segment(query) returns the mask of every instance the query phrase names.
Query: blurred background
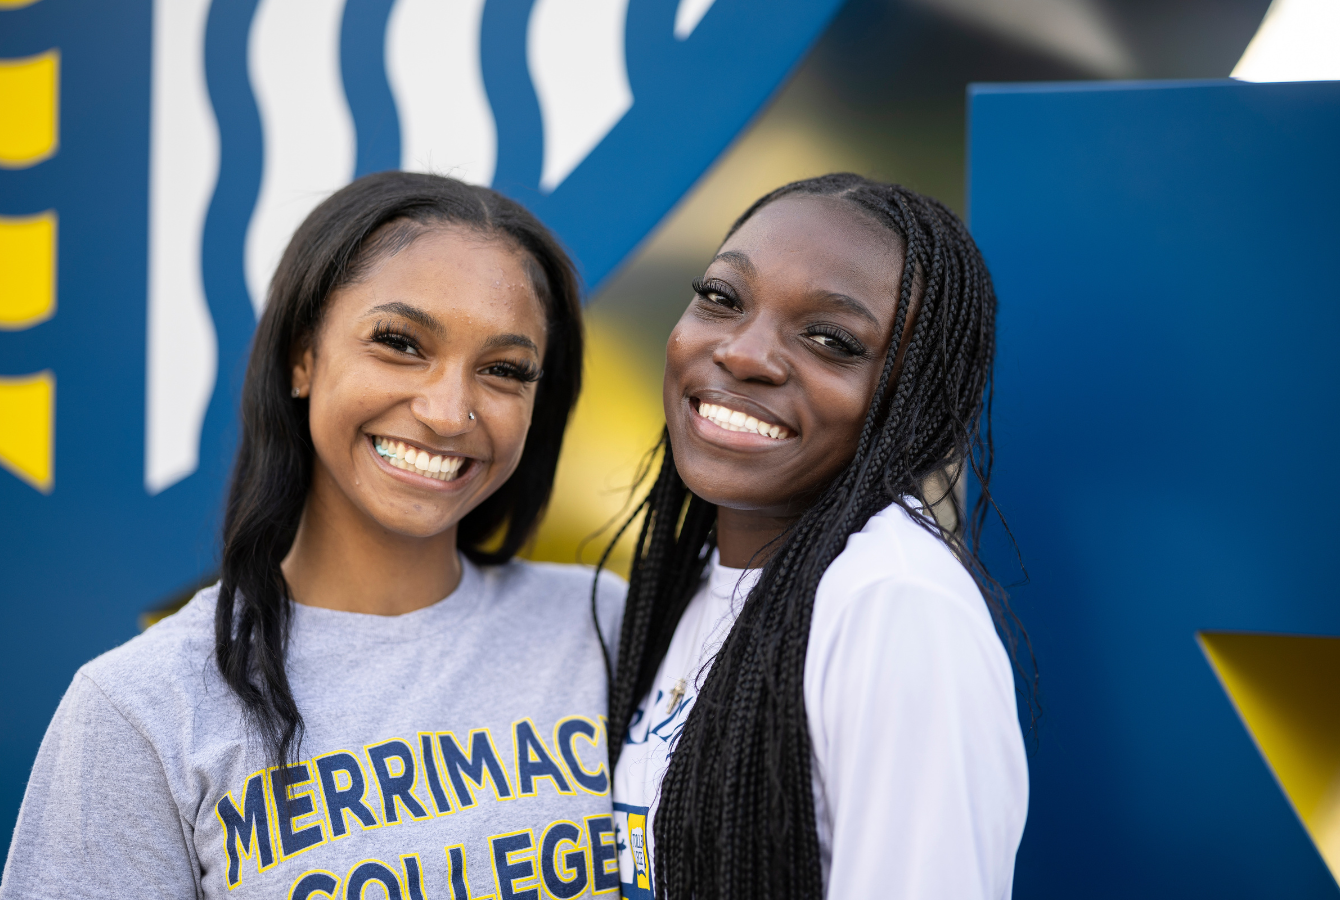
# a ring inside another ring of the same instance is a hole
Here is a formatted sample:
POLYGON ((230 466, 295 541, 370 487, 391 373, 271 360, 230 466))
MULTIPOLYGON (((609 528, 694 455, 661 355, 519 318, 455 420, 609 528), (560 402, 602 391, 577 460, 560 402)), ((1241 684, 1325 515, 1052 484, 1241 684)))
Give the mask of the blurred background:
MULTIPOLYGON (((731 222, 757 197, 789 181, 840 170, 903 184, 941 200, 965 218, 966 86, 975 82, 1225 78, 1234 71, 1269 7, 1269 0, 849 0, 773 100, 632 256, 596 289, 586 312, 590 350, 584 393, 567 436, 554 500, 530 553, 537 559, 596 562, 614 531, 601 531, 628 507, 631 483, 663 424, 660 391, 665 341, 691 296, 690 281, 702 273, 731 222)), ((611 557, 611 568, 626 574, 635 529, 629 529, 611 557)))

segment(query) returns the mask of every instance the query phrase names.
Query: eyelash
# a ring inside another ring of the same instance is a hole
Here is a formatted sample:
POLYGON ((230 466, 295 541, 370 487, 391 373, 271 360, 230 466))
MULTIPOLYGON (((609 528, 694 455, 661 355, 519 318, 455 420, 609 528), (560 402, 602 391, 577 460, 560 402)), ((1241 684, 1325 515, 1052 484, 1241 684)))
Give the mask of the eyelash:
POLYGON ((868 358, 870 353, 861 343, 848 333, 834 326, 821 324, 809 327, 805 332, 808 337, 825 337, 837 342, 841 346, 837 347, 819 344, 823 348, 831 351, 835 350, 853 357, 868 358))
POLYGON ((487 374, 491 374, 514 379, 523 384, 529 384, 538 381, 544 372, 529 363, 521 363, 509 361, 501 361, 489 365, 483 370, 487 374))
POLYGON ((716 306, 734 310, 739 310, 739 302, 732 289, 723 282, 715 280, 705 281, 701 278, 695 278, 692 283, 692 288, 697 296, 716 306), (717 295, 725 299, 725 304, 709 298, 709 294, 717 295))
MULTIPOLYGON (((389 347, 399 352, 421 356, 419 343, 412 333, 400 327, 379 321, 374 328, 371 340, 389 347)), ((539 380, 544 372, 528 362, 517 362, 504 360, 490 364, 483 369, 484 374, 513 379, 523 384, 533 383, 539 380)))
POLYGON ((412 351, 414 355, 421 355, 419 343, 412 333, 402 328, 378 321, 374 329, 371 340, 389 347, 399 352, 408 354, 412 351))

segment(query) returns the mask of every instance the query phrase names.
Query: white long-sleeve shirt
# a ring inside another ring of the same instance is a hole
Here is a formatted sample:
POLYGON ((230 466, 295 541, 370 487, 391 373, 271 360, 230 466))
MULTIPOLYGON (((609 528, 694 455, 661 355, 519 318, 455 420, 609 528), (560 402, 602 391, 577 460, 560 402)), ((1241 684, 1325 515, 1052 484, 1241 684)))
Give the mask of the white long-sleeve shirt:
MULTIPOLYGON (((815 804, 826 897, 907 900, 1009 900, 1015 859, 1026 817, 1029 779, 1016 707, 1013 670, 976 583, 944 545, 895 504, 871 519, 827 570, 818 587, 805 664, 804 695, 812 745, 815 804)), ((651 899, 652 824, 669 755, 713 659, 730 630, 759 571, 724 568, 714 554, 705 583, 686 608, 650 692, 632 718, 615 775, 614 792, 624 900, 651 899)))

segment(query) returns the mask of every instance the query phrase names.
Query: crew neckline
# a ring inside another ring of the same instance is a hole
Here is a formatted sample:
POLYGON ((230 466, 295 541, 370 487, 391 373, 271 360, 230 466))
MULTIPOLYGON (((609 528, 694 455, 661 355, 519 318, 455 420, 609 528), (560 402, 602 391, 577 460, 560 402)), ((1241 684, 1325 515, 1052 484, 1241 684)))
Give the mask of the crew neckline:
POLYGON ((436 633, 442 624, 457 629, 463 620, 474 614, 484 597, 484 578, 478 567, 461 554, 461 579, 450 594, 428 606, 402 614, 388 616, 339 610, 293 603, 293 630, 305 636, 354 629, 365 639, 398 641, 418 639, 436 633))
POLYGON ((737 568, 726 566, 720 562, 719 550, 713 549, 709 564, 708 589, 710 594, 721 599, 743 601, 757 582, 762 572, 762 568, 737 568))

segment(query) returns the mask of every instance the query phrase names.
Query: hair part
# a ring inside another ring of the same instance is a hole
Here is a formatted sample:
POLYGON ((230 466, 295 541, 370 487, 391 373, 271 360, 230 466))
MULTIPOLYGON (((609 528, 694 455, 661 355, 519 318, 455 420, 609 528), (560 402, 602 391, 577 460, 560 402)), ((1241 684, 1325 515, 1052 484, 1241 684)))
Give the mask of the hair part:
MULTIPOLYGON (((933 483, 949 494, 970 470, 981 490, 963 531, 943 529, 925 514, 913 518, 947 544, 980 587, 1013 659, 1026 638, 1001 588, 976 551, 991 501, 990 376, 994 354, 996 300, 986 266, 962 222, 939 202, 901 187, 844 173, 790 183, 755 202, 731 227, 727 239, 763 207, 790 195, 836 197, 884 227, 902 246, 904 261, 890 344, 851 462, 777 542, 705 678, 680 734, 661 788, 655 831, 655 892, 668 898, 821 898, 823 893, 810 768, 811 750, 803 692, 804 667, 816 590, 825 571, 870 517, 892 504, 928 509, 946 497, 927 497, 933 483)), ((646 511, 636 548, 610 701, 611 762, 617 761, 631 716, 650 688, 680 617, 698 588, 715 542, 716 507, 690 492, 679 475, 666 431, 662 469, 637 514, 646 511)))
POLYGON ((293 234, 271 282, 265 309, 254 336, 241 399, 241 433, 224 516, 220 586, 215 623, 215 658, 223 678, 238 696, 272 766, 296 760, 304 725, 287 677, 286 654, 293 600, 280 567, 297 533, 315 468, 307 402, 290 396, 292 351, 315 338, 332 292, 371 276, 376 267, 434 228, 463 228, 514 245, 522 255, 533 287, 545 310, 547 341, 531 424, 515 473, 459 522, 457 549, 477 565, 499 564, 511 559, 531 535, 550 496, 562 438, 580 387, 583 342, 578 279, 569 257, 547 228, 519 204, 489 189, 430 174, 383 172, 358 179, 320 203, 293 234))

